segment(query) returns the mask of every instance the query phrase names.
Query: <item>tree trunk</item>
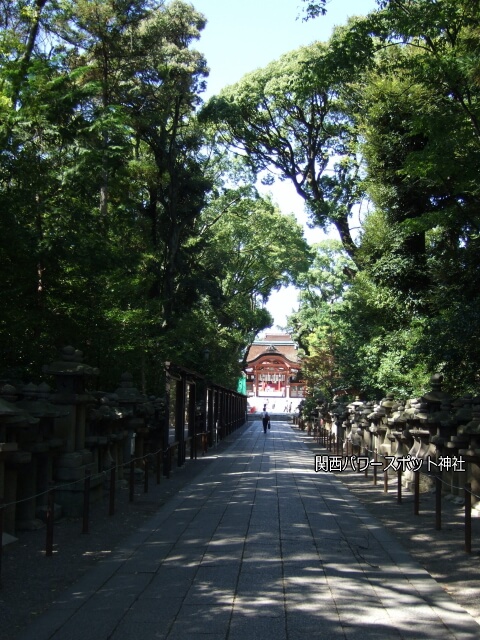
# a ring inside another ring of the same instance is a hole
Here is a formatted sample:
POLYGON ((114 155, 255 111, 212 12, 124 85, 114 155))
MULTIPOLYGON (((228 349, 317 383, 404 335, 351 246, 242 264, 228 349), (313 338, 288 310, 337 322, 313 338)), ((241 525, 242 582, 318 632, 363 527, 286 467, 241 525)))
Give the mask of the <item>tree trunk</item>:
POLYGON ((32 21, 31 27, 29 32, 25 50, 20 60, 20 64, 18 76, 14 84, 12 102, 14 110, 17 108, 21 88, 26 77, 30 61, 38 34, 40 25, 40 19, 43 8, 46 4, 47 0, 36 0, 35 6, 35 10, 32 21))

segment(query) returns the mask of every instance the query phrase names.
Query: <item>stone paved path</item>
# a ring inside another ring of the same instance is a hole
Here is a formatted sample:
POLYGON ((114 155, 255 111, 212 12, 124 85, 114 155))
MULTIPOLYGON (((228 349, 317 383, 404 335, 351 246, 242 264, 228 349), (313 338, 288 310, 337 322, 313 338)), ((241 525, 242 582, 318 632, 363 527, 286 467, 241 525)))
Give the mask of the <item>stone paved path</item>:
POLYGON ((422 569, 332 474, 314 473, 314 457, 288 423, 275 422, 266 436, 257 420, 222 455, 174 497, 111 558, 93 569, 20 636, 21 640, 125 640, 129 639, 208 640, 294 640, 307 637, 340 640, 383 639, 480 639, 480 626, 422 569))

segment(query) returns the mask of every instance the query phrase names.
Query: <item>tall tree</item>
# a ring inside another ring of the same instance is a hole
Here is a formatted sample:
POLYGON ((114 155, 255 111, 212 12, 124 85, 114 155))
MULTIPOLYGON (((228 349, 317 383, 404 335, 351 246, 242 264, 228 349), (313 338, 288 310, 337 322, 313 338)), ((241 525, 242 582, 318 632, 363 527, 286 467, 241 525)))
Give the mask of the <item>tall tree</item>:
POLYGON ((136 162, 141 164, 147 181, 143 186, 139 208, 150 224, 150 236, 153 259, 151 265, 153 275, 149 295, 161 301, 162 317, 159 330, 165 331, 173 327, 179 314, 185 311, 181 292, 182 284, 188 280, 189 260, 184 249, 195 229, 195 224, 206 202, 206 196, 212 185, 203 167, 202 151, 203 135, 193 117, 208 72, 204 58, 190 46, 200 35, 205 23, 204 18, 189 5, 175 1, 145 23, 142 35, 143 67, 137 67, 133 80, 126 88, 122 97, 136 140, 136 162))
POLYGON ((294 337, 302 351, 304 364, 302 368, 309 387, 314 388, 328 398, 332 398, 336 388, 346 385, 345 376, 337 352, 341 332, 338 316, 344 297, 350 286, 348 274, 353 266, 352 260, 348 257, 339 241, 329 239, 313 246, 314 255, 311 268, 299 278, 298 285, 300 289, 299 302, 299 309, 289 317, 288 321, 294 337))
POLYGON ((205 21, 191 6, 176 1, 168 5, 134 2, 116 3, 98 0, 92 3, 66 3, 46 6, 41 43, 50 43, 51 49, 34 47, 29 58, 28 74, 18 86, 12 80, 22 60, 23 44, 31 28, 27 12, 15 14, 20 23, 6 26, 3 36, 4 51, 15 42, 19 53, 9 52, 1 77, 3 127, 6 143, 0 158, 2 224, 9 230, 0 241, 7 290, 12 294, 0 340, 5 353, 12 351, 7 363, 23 360, 39 368, 43 359, 51 357, 56 346, 71 340, 87 342, 105 358, 107 354, 144 351, 154 325, 161 325, 167 313, 160 305, 148 303, 148 291, 159 278, 164 285, 163 306, 174 307, 174 292, 164 283, 180 274, 178 255, 187 239, 189 231, 177 238, 166 220, 191 228, 208 184, 199 171, 199 137, 190 122, 206 71, 204 58, 189 48, 205 21), (152 228, 145 227, 151 193, 158 237, 157 248, 152 252, 152 228), (153 279, 145 261, 151 254, 160 266, 153 279), (18 109, 12 105, 19 85, 18 109), (168 252, 169 243, 175 243, 175 251, 168 252), (98 193, 103 194, 98 208, 98 193))
POLYGON ((371 193, 377 205, 383 209, 392 223, 403 223, 397 234, 404 237, 402 261, 411 263, 409 281, 404 283, 404 289, 425 290, 429 280, 422 276, 426 271, 425 232, 440 226, 445 230, 444 242, 464 244, 469 229, 477 227, 478 194, 474 176, 477 172, 479 107, 476 74, 474 34, 479 31, 478 2, 467 1, 434 3, 417 0, 411 3, 398 0, 394 2, 379 2, 382 9, 371 18, 372 29, 385 45, 384 53, 378 57, 378 67, 367 90, 363 116, 371 193), (444 136, 445 130, 456 131, 454 136, 444 136))
MULTIPOLYGON (((352 209, 363 197, 357 142, 358 135, 347 98, 352 85, 369 63, 373 52, 372 40, 368 34, 360 29, 356 31, 339 31, 329 44, 316 43, 285 55, 265 68, 246 75, 240 82, 226 89, 208 103, 202 115, 216 122, 229 145, 247 158, 254 170, 260 174, 271 171, 283 180, 290 180, 301 198, 306 202, 314 223, 323 228, 331 224, 335 225, 347 254, 354 258, 357 250, 348 224, 352 209), (349 55, 345 53, 344 43, 348 43, 349 55)), ((272 179, 271 174, 266 176, 267 181, 272 179)))
POLYGON ((479 3, 475 0, 446 0, 439 2, 393 0, 378 3, 381 10, 371 19, 372 31, 385 45, 384 53, 379 57, 377 70, 366 93, 367 99, 364 115, 367 160, 372 199, 384 215, 384 237, 391 237, 390 247, 380 243, 364 242, 364 249, 371 274, 379 284, 386 284, 408 303, 413 300, 418 322, 422 321, 422 337, 415 350, 431 368, 444 368, 451 385, 457 379, 464 390, 474 388, 479 356, 476 346, 479 337, 478 304, 479 277, 478 244, 480 221, 478 216, 479 194, 476 177, 479 169, 479 129, 478 34, 480 30, 479 3))
POLYGON ((189 297, 189 313, 180 318, 175 342, 176 356, 193 367, 200 366, 203 348, 207 346, 211 354, 210 370, 219 381, 232 383, 240 373, 242 359, 247 345, 257 333, 271 325, 272 318, 264 306, 272 291, 295 281, 308 269, 309 251, 301 228, 293 217, 283 215, 268 198, 255 196, 242 188, 234 189, 230 187, 219 197, 212 199, 198 220, 196 237, 189 243, 196 260, 193 274, 196 296, 193 290, 189 297), (177 340, 180 333, 182 340, 177 340))

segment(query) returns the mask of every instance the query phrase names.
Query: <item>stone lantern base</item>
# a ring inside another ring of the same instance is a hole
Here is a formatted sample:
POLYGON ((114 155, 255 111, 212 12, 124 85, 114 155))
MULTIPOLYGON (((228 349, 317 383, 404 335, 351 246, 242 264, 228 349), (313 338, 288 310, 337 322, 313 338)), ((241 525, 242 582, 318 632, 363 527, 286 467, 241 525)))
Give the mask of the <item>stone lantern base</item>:
POLYGON ((70 453, 63 454, 57 458, 54 471, 55 483, 55 503, 61 506, 63 514, 68 517, 80 517, 83 513, 85 481, 87 470, 91 471, 90 486, 90 493, 89 498, 91 503, 98 501, 102 498, 104 480, 103 475, 95 474, 93 459, 93 454, 87 450, 83 450, 70 453))

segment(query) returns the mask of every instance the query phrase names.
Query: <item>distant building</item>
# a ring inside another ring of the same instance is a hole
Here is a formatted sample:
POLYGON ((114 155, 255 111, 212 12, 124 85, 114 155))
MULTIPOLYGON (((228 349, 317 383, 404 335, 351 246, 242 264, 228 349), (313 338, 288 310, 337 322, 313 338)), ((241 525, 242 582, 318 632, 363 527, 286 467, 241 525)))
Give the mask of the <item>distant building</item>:
MULTIPOLYGON (((247 354, 245 373, 247 377, 247 394, 251 400, 255 397, 257 403, 262 403, 262 399, 275 401, 276 398, 285 399, 285 403, 292 400, 289 406, 291 411, 291 405, 295 408, 300 400, 304 397, 305 385, 301 378, 301 364, 299 359, 297 346, 289 334, 278 334, 270 333, 253 342, 247 354)), ((283 409, 281 402, 276 406, 283 409)))

